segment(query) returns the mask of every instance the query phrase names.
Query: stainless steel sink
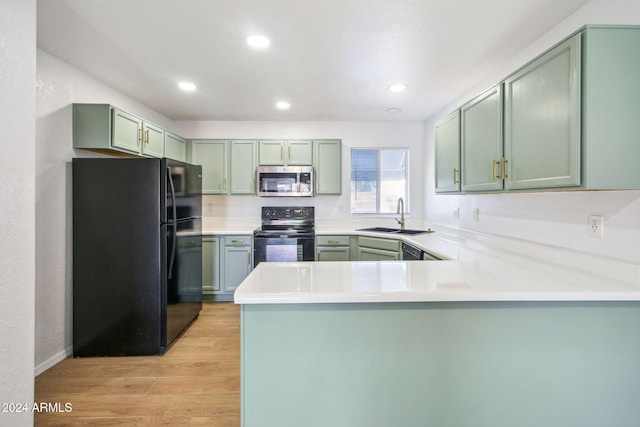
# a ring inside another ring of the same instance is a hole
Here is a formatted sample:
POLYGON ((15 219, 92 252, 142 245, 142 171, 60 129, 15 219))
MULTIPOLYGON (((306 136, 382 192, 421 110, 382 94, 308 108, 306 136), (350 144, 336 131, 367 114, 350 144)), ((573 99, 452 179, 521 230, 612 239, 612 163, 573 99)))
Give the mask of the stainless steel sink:
POLYGON ((369 228, 361 228, 356 231, 363 231, 376 232, 387 233, 400 234, 415 235, 429 233, 435 232, 430 229, 426 230, 406 229, 403 230, 399 228, 375 227, 371 227, 369 228))

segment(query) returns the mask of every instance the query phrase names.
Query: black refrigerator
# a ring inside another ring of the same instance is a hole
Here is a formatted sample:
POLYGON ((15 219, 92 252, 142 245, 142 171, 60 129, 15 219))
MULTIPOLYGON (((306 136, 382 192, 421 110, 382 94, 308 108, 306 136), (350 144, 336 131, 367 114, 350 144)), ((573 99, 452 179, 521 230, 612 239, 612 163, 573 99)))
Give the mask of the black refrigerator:
POLYGON ((74 158, 72 163, 73 201, 73 353, 74 357, 160 355, 198 315, 202 306, 202 231, 201 167, 167 159, 74 158))

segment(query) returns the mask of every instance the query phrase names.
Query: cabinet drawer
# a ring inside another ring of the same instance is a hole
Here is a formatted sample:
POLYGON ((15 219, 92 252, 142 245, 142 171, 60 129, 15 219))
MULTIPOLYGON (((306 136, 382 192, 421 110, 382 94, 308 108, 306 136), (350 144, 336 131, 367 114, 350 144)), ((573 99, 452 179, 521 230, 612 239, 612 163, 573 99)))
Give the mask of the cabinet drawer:
POLYGON ((225 246, 250 246, 252 243, 252 235, 235 235, 233 236, 224 236, 224 242, 225 246))
POLYGON ((358 242, 359 246, 389 251, 393 251, 398 252, 400 249, 400 242, 397 240, 380 238, 372 237, 360 236, 358 242))
POLYGON ((350 236, 316 236, 316 244, 319 246, 349 246, 350 242, 350 236))

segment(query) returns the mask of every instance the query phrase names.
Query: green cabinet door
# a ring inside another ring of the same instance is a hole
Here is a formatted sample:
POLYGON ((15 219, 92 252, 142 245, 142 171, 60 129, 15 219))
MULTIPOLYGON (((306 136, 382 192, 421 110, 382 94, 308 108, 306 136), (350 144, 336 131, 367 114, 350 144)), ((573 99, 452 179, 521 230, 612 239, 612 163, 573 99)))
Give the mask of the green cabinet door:
POLYGON ((291 166, 312 165, 313 155, 313 145, 312 141, 306 140, 286 140, 285 164, 291 166))
POLYGON ((255 184, 257 156, 257 145, 256 141, 240 140, 232 140, 230 143, 230 194, 256 194, 255 184))
POLYGON ((259 165, 283 165, 285 160, 285 141, 265 140, 267 141, 259 141, 259 165))
POLYGON ((435 190, 437 193, 444 192, 456 192, 460 191, 460 127, 459 110, 456 110, 435 124, 435 190))
POLYGON ((112 111, 113 116, 112 123, 112 146, 122 150, 137 154, 141 153, 141 143, 143 135, 142 119, 120 110, 114 108, 112 111))
POLYGON ((396 261, 399 260, 399 253, 385 250, 363 247, 358 248, 360 262, 361 261, 385 261, 392 260, 396 261))
POLYGON ((313 161, 315 176, 315 194, 336 194, 338 195, 342 193, 342 167, 341 156, 342 146, 340 140, 317 140, 313 142, 313 161))
POLYGON ((507 162, 505 188, 510 189, 527 189, 574 186, 580 185, 580 119, 581 105, 580 101, 581 81, 581 35, 577 34, 549 51, 505 80, 505 109, 504 113, 505 127, 504 149, 507 162))
POLYGON ((249 235, 242 235, 240 236, 225 236, 222 257, 222 290, 225 292, 234 292, 243 280, 248 276, 252 269, 252 237, 249 235))
POLYGON ((217 291, 220 291, 219 247, 219 238, 211 236, 203 236, 202 247, 202 289, 204 295, 210 295, 217 291))
POLYGON ((165 150, 165 156, 171 159, 184 162, 186 161, 186 140, 170 132, 165 132, 165 140, 164 144, 165 150))
POLYGON ((479 191, 501 190, 503 186, 502 131, 502 85, 498 84, 461 107, 460 112, 461 141, 462 191, 468 192, 479 191))
POLYGON ((583 184, 584 188, 601 190, 616 189, 640 189, 640 27, 636 26, 613 27, 609 26, 595 26, 588 28, 583 39, 583 92, 582 133, 583 143, 582 164, 583 184))
POLYGON ((191 163, 202 165, 202 190, 203 194, 227 194, 228 191, 227 186, 228 182, 227 159, 228 141, 218 140, 192 140, 192 152, 191 163))
POLYGON ((165 133, 163 129, 153 124, 147 122, 143 122, 143 136, 141 154, 152 157, 161 158, 165 155, 164 151, 165 133))
POLYGON ((313 155, 313 145, 311 140, 263 140, 259 142, 259 165, 268 165, 277 166, 281 165, 288 166, 312 165, 313 155))
POLYGON ((350 236, 316 236, 316 252, 315 261, 351 261, 351 251, 350 247, 352 241, 350 236))
POLYGON ((358 260, 363 261, 373 261, 396 260, 400 260, 400 248, 401 244, 399 240, 362 236, 358 236, 358 260))

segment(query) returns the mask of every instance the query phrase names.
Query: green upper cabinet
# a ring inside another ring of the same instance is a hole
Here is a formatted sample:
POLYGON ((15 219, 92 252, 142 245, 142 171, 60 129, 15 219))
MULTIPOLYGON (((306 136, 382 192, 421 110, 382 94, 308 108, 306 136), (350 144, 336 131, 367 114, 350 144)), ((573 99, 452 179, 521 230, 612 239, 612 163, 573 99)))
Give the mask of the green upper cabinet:
POLYGON ((167 132, 162 128, 143 119, 107 104, 73 104, 73 147, 119 156, 169 157, 176 160, 185 161, 186 141, 178 136, 167 132))
POLYGON ((312 141, 307 141, 287 140, 286 161, 286 165, 294 166, 309 165, 313 165, 313 145, 312 141))
POLYGON ((528 189, 575 186, 580 186, 580 150, 581 40, 581 35, 577 34, 549 51, 505 80, 505 105, 504 109, 505 131, 504 143, 506 163, 505 189, 528 189))
POLYGON ((174 160, 185 162, 187 158, 186 155, 186 149, 187 143, 185 139, 178 136, 170 132, 165 132, 165 141, 164 145, 165 149, 165 156, 174 160))
POLYGON ((144 155, 154 157, 165 157, 165 132, 162 128, 147 122, 143 122, 142 131, 142 137, 143 135, 141 153, 144 155))
POLYGON ((435 190, 437 193, 444 192, 456 192, 460 191, 460 127, 459 110, 456 110, 435 124, 435 190))
MULTIPOLYGON (((502 85, 503 99, 498 85, 461 107, 460 119, 462 178, 462 191, 528 190, 575 189, 600 190, 640 189, 640 144, 637 139, 640 134, 640 83, 640 26, 587 26, 551 49, 505 79, 502 85)), ((455 177, 451 178, 451 169, 455 170, 456 112, 436 124, 436 192, 457 192, 455 177)))
POLYGON ((120 110, 114 108, 112 109, 113 121, 113 130, 112 128, 113 136, 112 146, 131 153, 140 154, 141 152, 141 144, 143 137, 142 119, 120 110))
POLYGON ((313 164, 316 178, 315 189, 315 194, 321 195, 324 194, 342 194, 342 170, 341 153, 342 149, 341 140, 317 140, 313 142, 313 164))
POLYGON ((583 187, 587 189, 640 189, 640 27, 636 26, 611 27, 607 26, 594 26, 588 28, 583 37, 582 114, 582 157, 583 187))
POLYGON ((283 165, 287 166, 312 165, 313 147, 312 141, 308 140, 261 140, 259 143, 259 165, 283 165))
POLYGON ((227 153, 229 142, 225 140, 193 140, 191 143, 191 163, 202 165, 202 190, 203 194, 228 194, 228 180, 227 153))
POLYGON ((502 157, 502 97, 501 84, 495 86, 466 104, 460 108, 461 124, 461 161, 462 171, 461 175, 462 191, 467 192, 501 190, 503 186, 504 165, 502 157))
POLYGON ((255 180, 256 176, 255 172, 257 163, 257 141, 233 140, 230 143, 230 194, 255 194, 255 180))

